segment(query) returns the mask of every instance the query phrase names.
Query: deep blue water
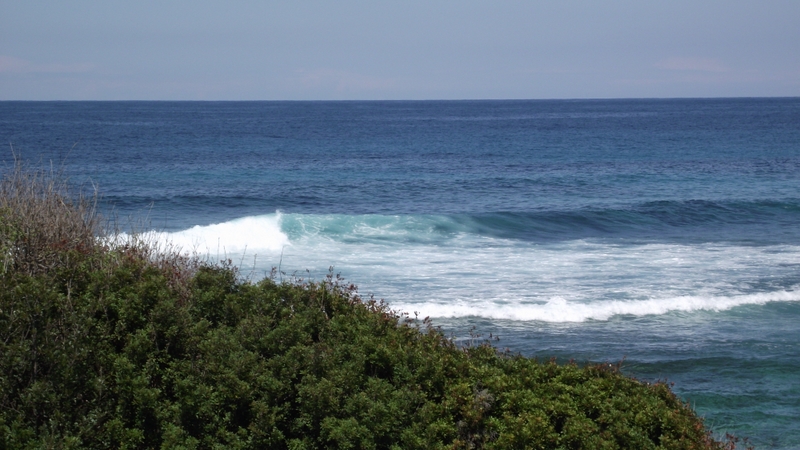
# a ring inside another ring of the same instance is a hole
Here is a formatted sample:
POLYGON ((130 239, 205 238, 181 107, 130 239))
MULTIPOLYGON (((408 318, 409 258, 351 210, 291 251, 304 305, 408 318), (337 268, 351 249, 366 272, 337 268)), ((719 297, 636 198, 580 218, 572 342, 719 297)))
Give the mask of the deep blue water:
MULTIPOLYGON (((379 102, 0 102, 0 136, 23 160, 62 169, 76 186, 99 187, 105 215, 137 219, 136 226, 157 230, 159 238, 215 258, 232 258, 256 278, 278 265, 285 274, 321 278, 330 267, 398 309, 427 315, 460 340, 471 329, 500 336, 499 345, 530 356, 588 361, 624 361, 623 371, 644 380, 668 379, 717 432, 749 436, 757 448, 800 448, 800 181, 800 98, 782 99, 379 102)), ((13 156, 10 148, 0 156, 7 168, 13 156)))

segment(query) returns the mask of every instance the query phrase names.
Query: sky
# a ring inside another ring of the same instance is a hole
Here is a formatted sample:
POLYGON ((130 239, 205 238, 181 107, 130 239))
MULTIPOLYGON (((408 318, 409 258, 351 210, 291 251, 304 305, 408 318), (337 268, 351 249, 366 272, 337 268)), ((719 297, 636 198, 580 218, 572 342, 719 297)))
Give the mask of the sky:
POLYGON ((800 0, 543 1, 488 0, 318 1, 240 1, 0 0, 0 100, 367 100, 742 97, 800 96, 800 0))

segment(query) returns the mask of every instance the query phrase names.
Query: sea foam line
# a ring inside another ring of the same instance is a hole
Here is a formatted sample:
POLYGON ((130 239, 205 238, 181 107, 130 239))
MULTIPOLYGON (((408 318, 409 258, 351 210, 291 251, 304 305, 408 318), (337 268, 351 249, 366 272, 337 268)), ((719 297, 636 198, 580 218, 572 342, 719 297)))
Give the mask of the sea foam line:
POLYGON ((489 304, 469 304, 462 302, 451 304, 435 303, 401 304, 391 305, 398 311, 418 312, 422 317, 443 318, 478 317, 486 318, 525 321, 537 321, 557 323, 562 322, 583 322, 589 320, 608 320, 614 316, 625 315, 639 316, 654 315, 661 315, 674 312, 711 311, 720 312, 744 305, 761 305, 771 302, 787 302, 800 301, 800 291, 775 291, 777 292, 723 296, 681 296, 646 300, 582 302, 571 302, 561 298, 555 298, 544 304, 519 304, 511 305, 489 304))

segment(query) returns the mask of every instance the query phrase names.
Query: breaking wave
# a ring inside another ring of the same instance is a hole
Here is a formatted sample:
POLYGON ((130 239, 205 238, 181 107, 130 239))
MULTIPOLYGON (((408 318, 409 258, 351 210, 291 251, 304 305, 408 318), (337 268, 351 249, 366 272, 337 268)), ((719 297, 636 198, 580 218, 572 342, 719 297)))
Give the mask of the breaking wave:
POLYGON ((644 239, 606 235, 543 240, 526 238, 523 232, 499 232, 532 226, 530 220, 515 222, 503 214, 484 220, 480 217, 421 215, 327 215, 283 214, 278 212, 157 235, 158 240, 217 259, 234 259, 258 278, 278 266, 283 274, 321 279, 331 266, 361 287, 362 291, 386 299, 393 308, 433 317, 481 317, 527 321, 570 322, 607 319, 620 315, 658 315, 678 311, 724 311, 741 305, 800 300, 800 246, 783 244, 776 245, 745 242, 683 241, 644 239))

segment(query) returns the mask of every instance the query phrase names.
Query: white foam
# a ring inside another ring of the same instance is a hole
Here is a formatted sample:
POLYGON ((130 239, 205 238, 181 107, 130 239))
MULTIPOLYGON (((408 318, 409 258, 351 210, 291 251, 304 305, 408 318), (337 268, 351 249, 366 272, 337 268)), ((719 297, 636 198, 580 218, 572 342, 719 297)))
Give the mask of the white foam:
POLYGON ((576 240, 545 245, 468 235, 461 235, 439 243, 380 243, 359 241, 350 236, 348 241, 306 236, 296 240, 283 256, 283 267, 286 272, 311 270, 312 276, 320 276, 332 265, 347 278, 359 284, 361 290, 386 299, 393 308, 409 312, 418 311, 424 316, 439 317, 479 316, 488 318, 558 322, 577 322, 589 320, 606 320, 616 315, 664 314, 673 311, 721 311, 745 304, 761 304, 771 301, 799 301, 800 297, 782 278, 792 279, 796 271, 795 262, 800 260, 800 246, 751 247, 716 243, 692 245, 657 243, 633 245, 612 241, 576 240))
POLYGON ((223 259, 228 257, 263 254, 270 255, 281 252, 284 247, 290 244, 287 235, 281 231, 281 213, 277 213, 268 215, 245 217, 222 223, 200 226, 195 226, 186 230, 169 233, 156 233, 156 239, 163 244, 170 244, 181 249, 186 252, 194 252, 208 255, 213 258, 223 259))

